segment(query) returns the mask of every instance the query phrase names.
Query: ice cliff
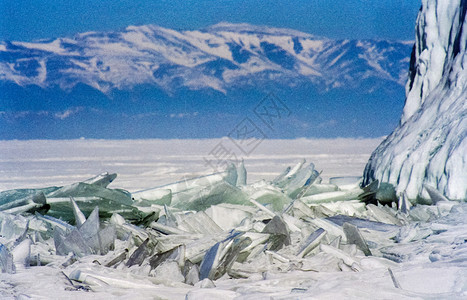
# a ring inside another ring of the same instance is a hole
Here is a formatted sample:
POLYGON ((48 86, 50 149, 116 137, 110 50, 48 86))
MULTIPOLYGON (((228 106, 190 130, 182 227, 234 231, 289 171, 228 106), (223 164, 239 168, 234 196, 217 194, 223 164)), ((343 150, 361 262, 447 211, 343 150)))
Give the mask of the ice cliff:
POLYGON ((377 179, 381 182, 388 182, 395 185, 398 193, 406 192, 409 199, 429 199, 424 185, 432 186, 452 200, 467 200, 467 55, 466 51, 467 37, 466 0, 424 0, 417 19, 416 32, 416 39, 411 58, 408 81, 406 85, 406 101, 399 125, 374 151, 364 171, 364 185, 377 179))

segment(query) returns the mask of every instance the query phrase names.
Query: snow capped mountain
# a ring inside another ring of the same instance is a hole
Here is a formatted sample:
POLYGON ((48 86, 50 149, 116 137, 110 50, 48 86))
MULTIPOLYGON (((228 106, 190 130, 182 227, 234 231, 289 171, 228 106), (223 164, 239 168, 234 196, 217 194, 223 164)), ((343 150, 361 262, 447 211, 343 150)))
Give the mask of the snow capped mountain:
POLYGON ((396 186, 399 193, 406 192, 410 199, 422 198, 429 199, 427 192, 423 187, 427 185, 435 188, 451 199, 462 200, 467 199, 467 37, 467 0, 423 0, 422 8, 418 16, 417 23, 416 42, 410 65, 409 79, 406 86, 407 96, 403 114, 399 125, 394 131, 374 152, 365 169, 365 184, 377 179, 383 182, 390 182, 396 186))
POLYGON ((61 38, 31 42, 0 42, 0 80, 23 86, 35 85, 44 88, 59 87, 64 90, 69 90, 81 83, 106 93, 114 89, 125 90, 141 84, 151 84, 169 93, 181 87, 192 90, 211 89, 224 93, 243 86, 251 86, 262 82, 271 81, 290 87, 309 82, 324 91, 341 87, 357 89, 362 88, 362 82, 373 82, 373 87, 364 87, 369 92, 388 81, 402 86, 406 80, 411 42, 364 40, 330 40, 293 30, 243 24, 221 23, 198 31, 178 31, 151 25, 141 26, 130 26, 119 32, 90 32, 79 34, 71 38, 61 38))

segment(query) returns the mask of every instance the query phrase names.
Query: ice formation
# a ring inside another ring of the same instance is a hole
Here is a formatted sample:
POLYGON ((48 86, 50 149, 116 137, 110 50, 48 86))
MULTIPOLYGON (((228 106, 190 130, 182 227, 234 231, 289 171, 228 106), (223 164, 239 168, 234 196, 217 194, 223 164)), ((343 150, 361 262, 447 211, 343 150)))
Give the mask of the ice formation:
POLYGON ((400 124, 373 153, 365 169, 364 176, 364 185, 376 180, 393 184, 398 194, 406 192, 409 199, 414 200, 431 199, 423 185, 434 188, 452 200, 467 200, 467 66, 467 21, 466 16, 467 0, 424 0, 418 16, 416 30, 416 41, 412 55, 406 91, 406 101, 400 124))
POLYGON ((104 173, 85 181, 62 187, 0 191, 0 269, 2 273, 1 297, 96 298, 122 297, 184 299, 274 297, 322 297, 350 295, 354 297, 463 297, 467 295, 466 269, 467 241, 465 231, 467 208, 465 204, 449 201, 435 190, 428 188, 435 205, 418 205, 411 207, 392 202, 387 206, 366 204, 361 200, 378 193, 379 188, 361 189, 358 177, 334 178, 324 185, 313 164, 306 164, 303 159, 293 167, 289 167, 272 181, 261 181, 245 184, 246 170, 242 162, 238 167, 231 166, 225 171, 182 181, 134 193, 107 187, 117 174, 104 173), (458 279, 427 291, 428 284, 411 282, 412 277, 424 276, 441 267, 445 268, 442 275, 458 279), (365 282, 370 276, 373 287, 362 294, 351 281, 365 282), (55 285, 53 289, 40 287, 50 281, 55 285), (427 270, 417 270, 419 261, 427 270), (32 200, 37 194, 42 199, 36 203, 32 200))

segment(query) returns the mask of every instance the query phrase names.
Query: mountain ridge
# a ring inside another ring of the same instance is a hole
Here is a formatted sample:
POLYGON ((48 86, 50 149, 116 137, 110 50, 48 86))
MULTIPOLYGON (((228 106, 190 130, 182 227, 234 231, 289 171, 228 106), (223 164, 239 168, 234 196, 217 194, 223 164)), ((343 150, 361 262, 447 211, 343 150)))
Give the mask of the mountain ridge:
POLYGON ((64 89, 72 88, 80 82, 106 93, 113 89, 127 89, 139 84, 152 84, 166 91, 182 86, 193 90, 212 89, 225 93, 230 89, 246 85, 252 80, 283 82, 300 81, 311 82, 325 90, 347 85, 358 87, 357 81, 372 78, 396 82, 403 86, 407 75, 401 67, 408 64, 407 50, 408 42, 363 40, 332 40, 289 29, 243 24, 219 23, 200 30, 178 31, 154 25, 130 26, 121 31, 80 33, 71 38, 61 38, 30 42, 0 42, 0 81, 11 81, 23 86, 33 84, 46 88, 57 85, 64 89))

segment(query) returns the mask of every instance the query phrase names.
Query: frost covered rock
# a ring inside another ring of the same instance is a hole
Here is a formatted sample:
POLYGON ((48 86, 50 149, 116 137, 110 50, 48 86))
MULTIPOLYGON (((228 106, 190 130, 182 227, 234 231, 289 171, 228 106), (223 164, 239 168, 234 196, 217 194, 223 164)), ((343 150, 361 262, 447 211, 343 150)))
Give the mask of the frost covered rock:
POLYGON ((421 9, 418 16, 416 30, 416 41, 412 55, 406 91, 406 102, 399 126, 378 147, 373 153, 365 169, 363 186, 377 179, 381 182, 388 182, 396 186, 397 193, 406 192, 409 199, 413 200, 418 198, 429 199, 427 191, 422 188, 424 184, 434 187, 452 200, 462 200, 467 198, 467 62, 466 45, 467 41, 466 18, 467 0, 423 0, 421 9))

